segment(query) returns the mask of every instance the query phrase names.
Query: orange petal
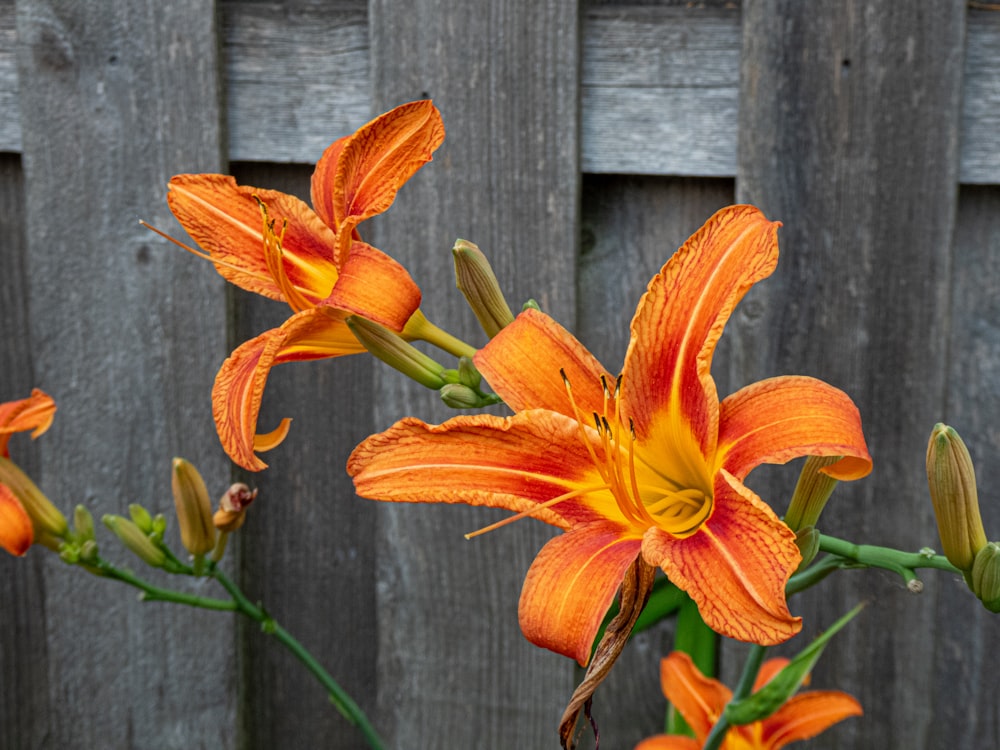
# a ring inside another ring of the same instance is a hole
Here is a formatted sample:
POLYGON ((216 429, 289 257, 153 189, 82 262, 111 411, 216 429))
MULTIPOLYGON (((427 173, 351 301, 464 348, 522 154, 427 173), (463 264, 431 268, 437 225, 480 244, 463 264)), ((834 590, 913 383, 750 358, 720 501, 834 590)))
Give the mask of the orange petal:
POLYGON ((353 242, 350 253, 340 271, 340 278, 324 304, 342 310, 352 312, 399 332, 419 306, 421 301, 421 292, 403 266, 381 251, 363 242, 353 242))
MULTIPOLYGON (((212 392, 213 414, 222 445, 233 462, 251 471, 260 471, 268 466, 255 455, 255 440, 257 421, 266 381, 272 367, 287 362, 327 358, 364 351, 340 317, 335 317, 327 308, 313 308, 292 316, 280 327, 264 333, 238 347, 223 364, 216 377, 212 392)), ((271 439, 265 446, 274 447, 278 443, 271 439)))
POLYGON ((547 542, 532 563, 525 580, 519 604, 519 618, 522 630, 527 639, 537 645, 570 657, 585 666, 589 660, 593 641, 626 571, 640 552, 641 538, 624 535, 625 527, 605 522, 598 522, 575 528, 547 542))
POLYGON ((763 746, 769 750, 779 750, 789 743, 814 737, 832 725, 846 718, 864 714, 860 703, 850 695, 837 691, 810 691, 791 698, 774 714, 762 722, 763 729, 762 734, 763 746))
POLYGON ((661 661, 661 685, 665 696, 683 717, 699 740, 704 740, 722 713, 732 696, 731 691, 719 681, 705 676, 699 670, 687 653, 680 651, 674 651, 661 661))
POLYGON ((574 412, 561 371, 565 373, 572 390, 572 397, 585 422, 589 423, 592 412, 604 413, 604 395, 600 380, 603 374, 613 388, 614 380, 588 350, 570 333, 549 316, 537 310, 528 309, 517 316, 514 322, 502 329, 474 358, 474 363, 495 392, 515 411, 536 408, 546 408, 574 417, 574 412))
POLYGON ((329 295, 338 276, 334 258, 336 235, 304 202, 293 196, 276 191, 238 185, 231 176, 211 174, 181 174, 170 179, 167 200, 172 211, 185 230, 217 262, 216 269, 225 279, 242 288, 282 302, 286 299, 268 267, 259 198, 265 205, 279 235, 283 224, 288 223, 282 241, 283 269, 288 281, 315 304, 329 295))
POLYGON ((392 204, 399 189, 420 167, 431 160, 432 154, 444 139, 444 129, 440 114, 429 99, 402 105, 378 117, 361 127, 343 143, 335 143, 318 163, 313 178, 313 202, 321 216, 339 232, 352 229, 360 222, 384 211, 392 204))
POLYGON ((0 456, 9 457, 8 444, 11 434, 32 430, 32 439, 36 438, 48 430, 53 420, 56 409, 55 402, 50 396, 36 387, 28 398, 8 402, 0 403, 0 456))
POLYGON ((633 419, 638 439, 672 447, 675 437, 667 427, 676 420, 656 419, 665 412, 681 416, 687 428, 697 439, 705 456, 714 451, 717 432, 718 398, 710 370, 715 345, 735 305, 752 285, 772 273, 777 261, 776 222, 770 222, 753 206, 732 206, 719 211, 681 247, 652 280, 637 309, 631 325, 631 338, 625 361, 622 393, 624 412, 633 419))
POLYGON ((672 582, 687 592, 697 604, 701 616, 711 628, 726 636, 763 645, 773 645, 787 640, 801 629, 801 618, 790 616, 785 598, 784 587, 802 557, 794 543, 795 534, 782 523, 768 506, 723 469, 716 480, 713 514, 697 533, 683 539, 675 539, 655 526, 647 531, 643 543, 643 556, 649 564, 661 566, 672 582))
POLYGON ((385 432, 371 436, 357 447, 348 460, 347 471, 354 479, 356 493, 365 498, 401 502, 441 502, 505 508, 517 512, 529 511, 532 517, 561 528, 602 517, 576 494, 550 507, 541 507, 545 502, 578 490, 593 481, 594 466, 580 439, 576 422, 549 411, 528 411, 505 419, 489 415, 459 416, 435 427, 413 418, 402 419, 385 432))
POLYGON ((845 456, 842 460, 824 469, 824 473, 842 480, 861 478, 871 472, 872 462, 865 443, 858 409, 844 392, 817 379, 800 376, 786 376, 761 381, 741 389, 724 400, 721 407, 718 462, 740 480, 761 463, 782 463, 804 455, 845 456))
POLYGON ((658 735, 641 741, 633 750, 698 750, 702 747, 700 743, 692 738, 678 735, 658 735))
POLYGON ((24 555, 33 542, 34 536, 33 526, 29 517, 21 504, 13 493, 6 485, 0 484, 0 546, 12 555, 19 556, 24 555))

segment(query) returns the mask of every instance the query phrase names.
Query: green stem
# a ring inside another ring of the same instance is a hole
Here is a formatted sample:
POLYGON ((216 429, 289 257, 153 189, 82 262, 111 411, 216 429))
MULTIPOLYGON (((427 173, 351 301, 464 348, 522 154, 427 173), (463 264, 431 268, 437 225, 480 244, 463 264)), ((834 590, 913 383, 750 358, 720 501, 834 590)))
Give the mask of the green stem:
POLYGON ((235 601, 198 596, 155 586, 125 570, 119 569, 100 559, 94 566, 105 576, 129 584, 143 592, 141 597, 145 601, 156 601, 171 602, 206 609, 220 611, 238 611, 235 601))
MULTIPOLYGON (((734 692, 730 702, 740 701, 750 695, 768 647, 756 645, 751 646, 740 680, 734 692)), ((703 746, 703 750, 718 750, 731 726, 723 711, 707 737, 703 746)))
POLYGON ((787 584, 785 591, 787 597, 811 587, 826 578, 831 572, 848 567, 857 567, 857 564, 836 555, 828 555, 809 567, 792 575, 787 584))
POLYGON ((430 322, 418 308, 406 324, 402 333, 405 338, 423 340, 449 353, 458 358, 465 356, 471 359, 475 354, 477 349, 459 339, 430 322))

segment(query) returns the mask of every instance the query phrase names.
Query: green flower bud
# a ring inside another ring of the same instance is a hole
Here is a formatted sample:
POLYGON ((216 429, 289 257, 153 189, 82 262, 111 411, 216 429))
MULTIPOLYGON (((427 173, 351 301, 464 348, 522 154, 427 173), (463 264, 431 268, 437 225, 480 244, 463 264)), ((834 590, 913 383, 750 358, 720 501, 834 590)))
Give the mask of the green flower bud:
POLYGON ((458 377, 461 384, 465 385, 474 390, 478 390, 482 381, 482 375, 475 366, 471 358, 463 356, 459 360, 458 377))
POLYGON ((128 506, 129 514, 132 521, 147 535, 153 532, 153 524, 151 514, 141 505, 133 503, 128 506))
POLYGON ((988 610, 995 613, 1000 612, 1000 545, 996 542, 989 542, 976 554, 971 575, 973 591, 988 610))
POLYGON ((82 544, 95 539, 95 534, 93 517, 89 510, 83 505, 77 505, 74 511, 74 530, 77 541, 82 544))
POLYGON ((972 568, 976 553, 986 545, 987 541, 980 514, 974 467, 967 448, 955 430, 939 422, 932 431, 928 445, 926 460, 928 483, 944 554, 951 563, 967 574, 972 568))
POLYGON ((114 515, 106 515, 101 518, 104 525, 110 529, 127 548, 148 565, 155 567, 163 567, 167 559, 163 550, 156 546, 140 528, 132 521, 123 517, 114 515))
POLYGON ((447 384, 440 389, 440 396, 443 402, 449 407, 459 409, 478 408, 482 403, 482 399, 479 394, 467 386, 459 383, 447 384))
POLYGON ((839 461, 842 456, 809 456, 803 466, 787 512, 784 519, 785 523, 794 531, 816 526, 823 510, 837 484, 838 480, 822 472, 822 469, 839 461))
POLYGON ((349 316, 345 321, 351 331, 360 343, 372 354, 395 369, 419 383, 434 390, 440 389, 446 382, 443 376, 444 368, 430 357, 417 349, 396 333, 378 324, 358 316, 349 316))
MULTIPOLYGON (((182 543, 189 552, 196 557, 203 555, 211 551, 215 547, 216 531, 212 521, 211 503, 206 486, 200 474, 193 465, 181 458, 173 458, 172 488, 182 543)), ((149 533, 153 532, 153 520, 149 519, 149 533)))
POLYGON ((4 484, 16 497, 31 520, 35 534, 35 542, 44 544, 54 549, 58 550, 58 540, 65 538, 69 530, 67 519, 52 503, 23 471, 8 458, 0 456, 0 484, 4 484))
POLYGON ((457 287, 462 292, 484 331, 491 338, 515 319, 505 299, 493 270, 484 253, 473 243, 460 239, 455 244, 452 251, 455 265, 457 287))
POLYGON ((808 526, 797 531, 796 536, 795 543, 801 553, 802 559, 797 570, 803 570, 814 560, 819 551, 821 534, 812 526, 808 526))

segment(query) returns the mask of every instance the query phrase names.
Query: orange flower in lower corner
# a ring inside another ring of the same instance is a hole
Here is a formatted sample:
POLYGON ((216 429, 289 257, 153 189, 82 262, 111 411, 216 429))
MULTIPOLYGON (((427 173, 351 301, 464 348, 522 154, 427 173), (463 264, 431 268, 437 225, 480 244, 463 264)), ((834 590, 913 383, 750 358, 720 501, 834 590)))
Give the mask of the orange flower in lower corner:
POLYGON ((464 503, 505 508, 550 523, 566 532, 546 543, 529 570, 521 595, 519 617, 523 632, 534 643, 587 663, 595 635, 625 572, 640 554, 647 564, 659 567, 694 599, 704 620, 718 632, 742 640, 768 645, 791 638, 802 626, 788 611, 783 588, 800 560, 793 533, 742 481, 761 462, 782 463, 801 455, 844 456, 823 470, 841 480, 862 477, 872 468, 856 407, 843 392, 817 379, 782 376, 746 386, 720 403, 710 371, 712 354, 729 314, 751 285, 772 273, 777 261, 776 227, 752 206, 735 206, 719 211, 674 255, 650 283, 632 321, 630 343, 621 376, 614 379, 574 337, 543 313, 527 309, 475 356, 476 365, 497 394, 517 413, 513 417, 461 416, 436 427, 408 418, 360 444, 347 466, 360 496, 387 501, 464 503))
POLYGON ((431 156, 445 136, 440 114, 429 100, 399 106, 332 144, 323 154, 312 177, 312 208, 292 195, 240 185, 230 176, 214 174, 183 174, 170 179, 168 203, 177 219, 224 278, 244 289, 290 304, 294 314, 281 326, 260 335, 237 348, 220 368, 213 390, 213 412, 221 443, 234 462, 252 471, 267 467, 255 453, 275 447, 287 434, 289 419, 268 435, 257 435, 257 421, 267 377, 272 367, 285 362, 322 359, 365 351, 343 321, 352 314, 367 318, 400 333, 419 307, 421 293, 404 268, 383 252, 359 240, 357 225, 389 208, 399 189, 431 156))
POLYGON ((25 505, 15 488, 3 481, 4 476, 11 480, 19 480, 17 489, 23 490, 24 475, 9 461, 8 443, 13 433, 32 431, 32 438, 36 438, 50 428, 56 408, 52 398, 39 389, 34 389, 28 398, 0 404, 0 546, 11 554, 18 556, 23 555, 35 540, 33 502, 25 505))
MULTIPOLYGON (((768 718, 742 726, 729 728, 720 750, 779 750, 792 742, 812 738, 843 719, 864 713, 858 701, 848 694, 838 691, 808 691, 792 697, 768 718)), ((661 661, 661 683, 665 695, 693 730, 695 738, 672 735, 660 735, 643 740, 634 750, 699 750, 733 695, 720 681, 703 676, 686 653, 674 652, 661 661)), ((771 659, 763 664, 753 689, 758 690, 779 672, 787 663, 787 659, 771 659)))

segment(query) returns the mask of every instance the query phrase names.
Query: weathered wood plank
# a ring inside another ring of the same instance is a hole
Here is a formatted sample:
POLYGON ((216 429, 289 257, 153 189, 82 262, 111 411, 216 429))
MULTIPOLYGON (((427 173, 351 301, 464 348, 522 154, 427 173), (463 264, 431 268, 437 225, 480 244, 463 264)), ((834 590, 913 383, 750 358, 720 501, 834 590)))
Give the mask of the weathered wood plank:
MULTIPOLYGON (((732 7, 665 7, 638 5, 588 7, 583 19, 581 137, 582 165, 585 172, 724 176, 736 174, 736 115, 739 82, 740 10, 732 7)), ((336 12, 313 4, 223 2, 230 157, 235 160, 313 163, 329 132, 342 132, 370 111, 367 16, 350 4, 336 12)), ((1000 184, 1000 15, 987 11, 970 11, 963 94, 961 181, 965 183, 1000 184)), ((0 121, 0 150, 20 151, 15 70, 3 51, 13 40, 3 31, 4 5, 0 2, 0 103, 16 115, 0 121)))
MULTIPOLYGON (((717 209, 732 202, 734 187, 732 180, 706 180, 594 175, 584 179, 582 211, 582 244, 578 276, 578 329, 580 338, 611 372, 620 371, 629 337, 629 324, 639 300, 649 282, 678 247, 717 209)), ((612 747, 630 748, 643 739, 663 731, 666 702, 660 689, 659 663, 673 648, 672 621, 633 639, 594 698, 594 713, 602 736, 612 747)))
MULTIPOLYGON (((435 160, 419 173, 376 227, 375 244, 400 258, 426 291, 423 307, 429 318, 479 346, 485 339, 455 288, 450 248, 458 236, 475 241, 490 257, 514 307, 530 296, 569 325, 573 323, 579 192, 577 108, 578 76, 578 10, 574 2, 557 1, 517 4, 381 0, 370 5, 373 99, 378 112, 407 100, 430 96, 441 109, 448 135, 435 160)), ((467 507, 378 505, 379 720, 390 745, 431 748, 540 747, 557 743, 558 718, 574 687, 571 661, 528 645, 517 626, 517 603, 523 574, 551 531, 537 522, 523 522, 467 543, 461 536, 503 515, 467 507)), ((449 414, 431 393, 411 387, 400 375, 378 369, 374 402, 377 427, 384 427, 407 413, 438 421, 449 414)))
MULTIPOLYGON (((952 263, 950 334, 945 362, 947 381, 946 401, 938 419, 954 426, 966 442, 976 465, 983 520, 989 539, 1000 539, 1000 507, 992 490, 1000 479, 1000 465, 994 458, 1000 454, 1000 430, 996 427, 1000 408, 1000 189, 993 187, 968 187, 961 190, 952 263)), ((955 580, 942 587, 935 613, 938 628, 931 657, 934 679, 929 686, 931 707, 935 719, 929 728, 928 747, 981 748, 1000 744, 1000 720, 996 708, 995 676, 1000 670, 1000 653, 995 646, 1000 640, 1000 620, 972 598, 961 580, 955 580)))
MULTIPOLYGON (((138 217, 170 228, 164 196, 166 180, 173 172, 222 167, 215 11, 212 2, 53 2, 26 0, 17 4, 17 53, 23 140, 27 295, 35 383, 54 395, 61 409, 54 426, 39 443, 39 484, 65 507, 82 501, 99 517, 138 501, 171 516, 170 458, 182 454, 200 466, 214 493, 228 485, 229 470, 215 438, 207 398, 215 370, 204 354, 224 351, 225 308, 219 280, 137 224, 138 217)), ((37 666, 49 675, 46 745, 72 747, 234 748, 235 703, 232 617, 160 604, 140 604, 130 589, 67 568, 44 550, 32 551, 45 557, 44 596, 48 658, 37 666)), ((103 535, 102 551, 110 558, 139 569, 135 559, 103 535)))
MULTIPOLYGON (((261 414, 261 429, 268 430, 285 416, 294 419, 287 443, 266 455, 269 469, 248 479, 260 492, 260 500, 241 533, 243 548, 242 581, 250 595, 263 601, 271 614, 305 644, 367 714, 375 711, 377 642, 375 592, 374 504, 358 502, 343 464, 354 446, 373 431, 371 361, 366 357, 348 357, 339 360, 303 363, 276 369, 270 376, 261 414)), ((247 621, 242 629, 244 698, 242 724, 245 748, 359 748, 362 735, 337 712, 310 674, 253 623, 247 621)), ((233 167, 240 183, 276 189, 308 199, 311 169, 303 166, 245 165, 233 167)), ((236 341, 241 342, 283 322, 291 312, 286 305, 240 293, 236 305, 236 341)), ((349 125, 348 133, 368 119, 364 118, 349 125)), ((329 141, 346 133, 330 132, 329 141)))
POLYGON ((0 114, 0 151, 21 152, 21 131, 20 108, 18 100, 17 69, 15 52, 17 36, 16 32, 14 0, 0 0, 0 114))
MULTIPOLYGON (((936 532, 927 495, 923 463, 928 431, 942 415, 947 345, 950 254, 956 207, 965 6, 960 0, 916 7, 887 2, 809 3, 769 0, 748 5, 744 14, 737 197, 760 205, 769 215, 786 223, 780 234, 784 256, 774 277, 753 290, 734 320, 732 379, 738 385, 789 371, 814 375, 846 389, 858 403, 875 463, 874 473, 864 481, 841 488, 820 524, 827 533, 915 550, 934 542, 936 532)), ((927 575, 923 597, 910 596, 897 579, 872 573, 838 577, 792 604, 804 616, 807 639, 863 598, 873 600, 868 610, 831 644, 814 676, 814 685, 848 690, 859 698, 868 716, 840 725, 819 746, 928 748, 936 708, 926 687, 939 679, 927 646, 965 633, 968 623, 934 620, 941 591, 956 584, 949 576, 927 575)), ((765 483, 762 492, 782 511, 784 495, 765 483)), ((995 696, 988 695, 982 708, 992 712, 995 696)))

